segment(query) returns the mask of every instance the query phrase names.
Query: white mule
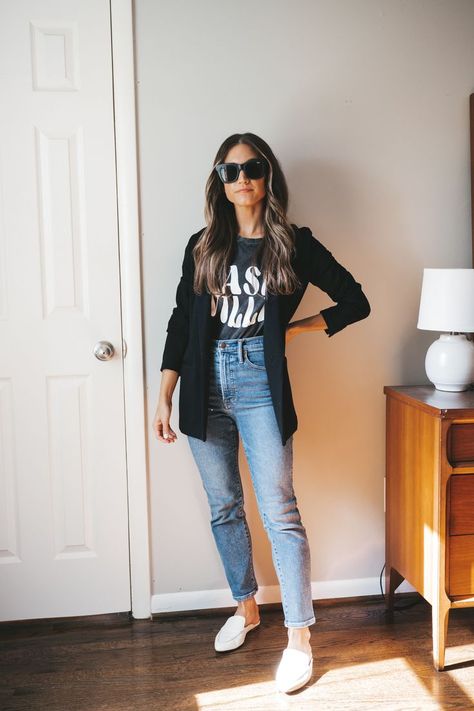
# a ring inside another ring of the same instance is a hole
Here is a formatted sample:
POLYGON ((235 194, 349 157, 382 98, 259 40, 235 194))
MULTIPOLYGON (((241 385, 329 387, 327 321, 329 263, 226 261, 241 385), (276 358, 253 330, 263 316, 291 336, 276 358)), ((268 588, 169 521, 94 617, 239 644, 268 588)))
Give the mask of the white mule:
POLYGON ((313 667, 313 657, 300 650, 292 648, 286 648, 283 652, 275 677, 278 690, 284 692, 289 692, 297 689, 303 686, 308 682, 312 675, 313 667))
POLYGON ((228 651, 236 648, 243 644, 247 633, 254 628, 260 625, 260 621, 256 623, 245 625, 245 616, 235 614, 227 619, 227 620, 216 635, 214 644, 216 651, 228 651))

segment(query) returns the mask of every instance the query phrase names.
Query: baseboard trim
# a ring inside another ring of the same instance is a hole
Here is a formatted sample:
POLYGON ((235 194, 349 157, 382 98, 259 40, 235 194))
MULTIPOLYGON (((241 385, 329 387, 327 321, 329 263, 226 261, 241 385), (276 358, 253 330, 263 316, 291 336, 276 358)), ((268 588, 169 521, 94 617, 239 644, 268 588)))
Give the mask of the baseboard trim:
MULTIPOLYGON (((151 607, 152 614, 234 607, 237 606, 228 588, 209 590, 182 591, 163 593, 152 594, 151 607)), ((314 601, 369 596, 381 596, 379 577, 342 580, 320 581, 312 582, 312 596, 314 601)), ((255 597, 258 604, 281 603, 280 585, 271 585, 269 586, 260 586, 255 597)), ((397 589, 397 593, 404 592, 413 592, 417 591, 405 580, 397 589)))

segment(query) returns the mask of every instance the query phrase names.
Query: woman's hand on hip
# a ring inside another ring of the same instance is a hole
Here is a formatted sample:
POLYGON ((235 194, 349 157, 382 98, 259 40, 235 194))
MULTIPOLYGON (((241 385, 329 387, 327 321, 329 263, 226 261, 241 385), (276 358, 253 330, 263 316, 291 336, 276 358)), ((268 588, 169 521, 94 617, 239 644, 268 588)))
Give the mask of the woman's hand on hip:
POLYGON ((328 328, 328 326, 324 318, 320 312, 318 314, 291 322, 287 325, 286 332, 286 345, 296 334, 301 333, 315 331, 321 331, 328 328))

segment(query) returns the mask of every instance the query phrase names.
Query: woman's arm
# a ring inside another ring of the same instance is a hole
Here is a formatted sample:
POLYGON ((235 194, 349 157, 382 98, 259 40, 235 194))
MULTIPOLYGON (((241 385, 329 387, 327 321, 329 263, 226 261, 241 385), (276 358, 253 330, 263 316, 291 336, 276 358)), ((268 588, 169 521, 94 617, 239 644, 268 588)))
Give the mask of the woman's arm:
POLYGON ((153 430, 158 440, 165 442, 174 442, 178 436, 170 426, 170 419, 172 407, 172 398, 180 373, 183 356, 189 339, 190 303, 193 276, 192 261, 192 251, 195 235, 193 235, 186 246, 182 266, 182 274, 176 290, 176 305, 173 310, 167 326, 167 335, 163 352, 160 370, 162 374, 158 402, 153 422, 153 430))
POLYGON ((160 370, 170 369, 180 373, 182 360, 188 342, 189 334, 189 314, 190 296, 192 288, 193 273, 192 266, 192 249, 194 245, 194 234, 187 243, 182 264, 182 274, 176 290, 176 304, 173 310, 167 326, 167 335, 164 348, 160 370))
POLYGON ((329 337, 340 331, 350 324, 369 316, 371 309, 368 299, 362 290, 361 285, 345 267, 337 261, 330 251, 318 240, 314 237, 309 227, 302 227, 303 239, 303 263, 308 281, 317 286, 328 294, 336 304, 320 310, 320 314, 303 320, 304 324, 304 330, 324 330, 329 337), (327 326, 322 325, 321 317, 324 321, 327 326))

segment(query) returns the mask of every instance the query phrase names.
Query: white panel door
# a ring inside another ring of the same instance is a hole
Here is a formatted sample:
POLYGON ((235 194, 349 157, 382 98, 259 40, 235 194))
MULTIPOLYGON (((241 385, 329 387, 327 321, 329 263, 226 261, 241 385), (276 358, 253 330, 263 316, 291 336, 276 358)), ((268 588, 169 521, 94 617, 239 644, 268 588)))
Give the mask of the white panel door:
POLYGON ((130 581, 117 215, 110 11, 109 0, 0 0, 0 551, 0 620, 10 620, 105 613, 130 610, 130 581), (115 351, 107 361, 95 356, 95 347, 100 341, 109 342, 115 351))

